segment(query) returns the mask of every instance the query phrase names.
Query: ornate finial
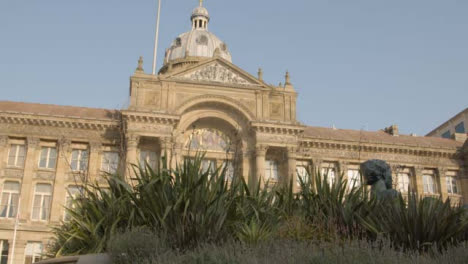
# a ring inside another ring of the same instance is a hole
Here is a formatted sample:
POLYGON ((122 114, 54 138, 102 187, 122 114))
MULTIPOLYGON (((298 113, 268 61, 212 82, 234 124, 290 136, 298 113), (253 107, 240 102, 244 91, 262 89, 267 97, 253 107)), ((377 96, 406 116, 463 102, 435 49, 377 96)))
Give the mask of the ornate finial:
POLYGON ((140 56, 138 62, 138 66, 136 70, 136 71, 141 72, 143 72, 144 71, 143 66, 143 58, 144 57, 140 56))
POLYGON ((289 71, 286 71, 285 79, 285 83, 286 85, 290 85, 291 84, 290 80, 290 76, 289 71))
POLYGON ((263 72, 262 68, 259 68, 258 71, 258 79, 261 81, 263 81, 263 72))
POLYGON ((199 0, 200 6, 200 7, 203 6, 203 0, 199 0))

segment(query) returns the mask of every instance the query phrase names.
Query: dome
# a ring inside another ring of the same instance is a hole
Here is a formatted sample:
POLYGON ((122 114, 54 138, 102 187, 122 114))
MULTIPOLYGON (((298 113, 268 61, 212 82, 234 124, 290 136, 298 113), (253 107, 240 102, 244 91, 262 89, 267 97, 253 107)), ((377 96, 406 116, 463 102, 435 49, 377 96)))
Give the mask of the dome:
POLYGON ((227 60, 231 62, 231 55, 228 50, 227 45, 212 33, 206 30, 193 30, 188 32, 187 32, 180 35, 175 39, 171 46, 167 51, 165 61, 166 63, 180 59, 183 59, 189 57, 201 57, 210 58, 214 57, 215 53, 222 58, 227 60))
POLYGON ((180 62, 186 59, 191 58, 189 59, 211 58, 218 56, 231 62, 232 62, 231 55, 226 44, 215 35, 208 31, 209 14, 206 8, 201 5, 194 9, 191 16, 192 26, 192 30, 182 34, 177 37, 166 51, 164 63, 165 65, 173 62, 180 62))
POLYGON ((191 18, 192 19, 198 16, 202 16, 208 19, 208 21, 210 17, 209 16, 208 10, 204 7, 202 6, 198 6, 200 7, 197 7, 193 10, 191 18))

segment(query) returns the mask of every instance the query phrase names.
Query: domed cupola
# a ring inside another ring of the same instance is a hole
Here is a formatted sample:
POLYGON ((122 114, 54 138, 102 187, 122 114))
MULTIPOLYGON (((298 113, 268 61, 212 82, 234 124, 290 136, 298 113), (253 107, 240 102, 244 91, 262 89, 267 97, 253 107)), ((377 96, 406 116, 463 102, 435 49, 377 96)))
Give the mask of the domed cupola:
POLYGON ((170 67, 176 67, 187 63, 192 64, 202 60, 212 58, 217 56, 232 62, 231 55, 228 50, 227 45, 212 33, 208 31, 208 24, 210 20, 210 17, 207 9, 202 6, 202 1, 200 1, 200 5, 193 10, 191 17, 192 27, 191 31, 182 34, 177 37, 166 51, 163 69, 162 67, 161 72, 165 72, 170 64, 170 67))

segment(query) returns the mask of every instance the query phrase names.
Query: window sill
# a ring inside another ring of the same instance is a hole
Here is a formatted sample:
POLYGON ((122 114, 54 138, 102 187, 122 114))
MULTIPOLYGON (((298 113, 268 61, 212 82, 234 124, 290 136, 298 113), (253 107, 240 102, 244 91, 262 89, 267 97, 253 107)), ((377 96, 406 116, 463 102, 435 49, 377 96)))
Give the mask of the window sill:
POLYGON ((17 170, 24 170, 24 167, 18 167, 9 165, 11 166, 8 166, 7 164, 6 169, 17 170))
POLYGON ((54 172, 57 170, 55 169, 42 168, 38 168, 37 171, 42 172, 54 172))

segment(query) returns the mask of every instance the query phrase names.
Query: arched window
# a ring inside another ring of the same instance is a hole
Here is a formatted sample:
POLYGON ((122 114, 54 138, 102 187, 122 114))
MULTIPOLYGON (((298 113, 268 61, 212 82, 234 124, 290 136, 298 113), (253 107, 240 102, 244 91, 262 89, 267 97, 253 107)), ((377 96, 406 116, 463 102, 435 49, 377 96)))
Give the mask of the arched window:
POLYGON ((196 129, 189 135, 187 140, 185 144, 185 148, 190 150, 201 151, 227 152, 233 151, 230 139, 225 134, 220 131, 216 129, 208 128, 204 128, 202 129, 196 129))

